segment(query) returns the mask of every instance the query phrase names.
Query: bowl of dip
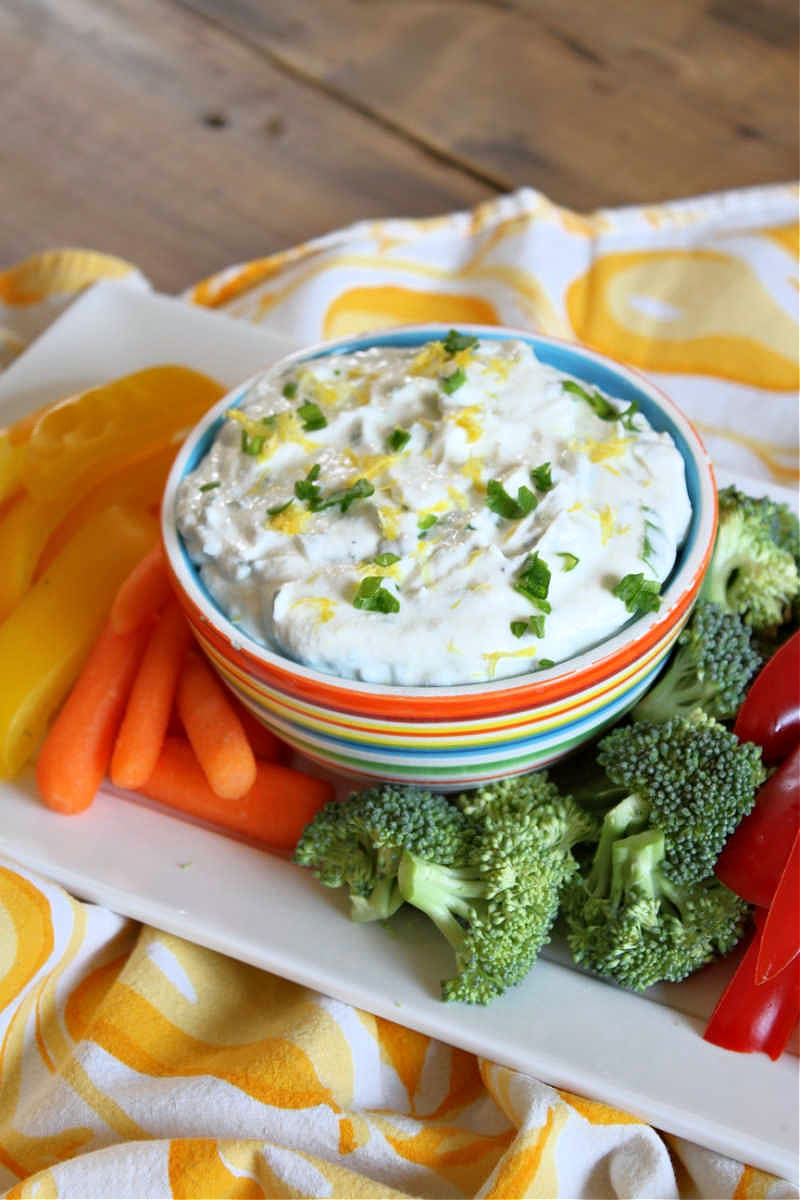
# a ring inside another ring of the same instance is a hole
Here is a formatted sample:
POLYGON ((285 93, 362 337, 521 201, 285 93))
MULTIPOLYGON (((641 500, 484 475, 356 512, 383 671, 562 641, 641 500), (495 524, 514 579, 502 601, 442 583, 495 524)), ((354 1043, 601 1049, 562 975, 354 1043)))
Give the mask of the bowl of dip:
POLYGON ((716 492, 710 460, 689 421, 655 386, 632 371, 575 344, 498 327, 425 325, 325 343, 291 355, 227 395, 193 430, 175 461, 165 492, 161 530, 174 585, 200 644, 225 682, 260 719, 300 752, 345 774, 454 788, 529 770, 556 760, 621 716, 649 687, 691 611, 712 550, 716 528, 716 492))

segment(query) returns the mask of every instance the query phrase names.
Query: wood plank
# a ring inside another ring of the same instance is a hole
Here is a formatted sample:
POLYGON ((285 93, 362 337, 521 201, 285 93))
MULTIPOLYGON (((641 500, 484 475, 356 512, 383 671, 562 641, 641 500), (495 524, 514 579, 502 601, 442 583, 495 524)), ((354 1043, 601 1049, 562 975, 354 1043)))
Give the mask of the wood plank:
POLYGON ((575 208, 643 202, 792 178, 797 174, 797 81, 795 0, 669 0, 636 4, 626 0, 413 0, 208 0, 180 0, 269 53, 274 62, 406 131, 410 138, 507 187, 532 185, 575 208))
POLYGON ((168 0, 13 0, 0 6, 0 104, 4 116, 0 150, 0 264, 9 264, 34 251, 58 245, 83 244, 134 260, 162 290, 178 290, 218 268, 300 242, 356 220, 384 215, 421 215, 470 206, 493 194, 492 185, 468 177, 425 151, 272 65, 262 54, 168 0))

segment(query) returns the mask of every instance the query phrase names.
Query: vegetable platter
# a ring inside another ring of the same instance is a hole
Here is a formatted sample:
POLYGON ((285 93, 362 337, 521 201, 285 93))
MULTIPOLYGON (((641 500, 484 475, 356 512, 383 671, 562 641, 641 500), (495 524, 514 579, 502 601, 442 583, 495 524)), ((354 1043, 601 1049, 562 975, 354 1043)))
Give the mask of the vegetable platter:
MULTIPOLYGON (((453 970, 447 945, 419 913, 403 910, 393 918, 394 937, 375 925, 353 928, 347 919, 345 896, 319 887, 310 873, 242 841, 223 837, 197 820, 180 819, 147 800, 131 803, 130 794, 105 784, 90 810, 74 821, 46 811, 36 795, 32 769, 0 786, 0 852, 12 862, 55 878, 75 894, 259 966, 399 1022, 583 1094, 597 1096, 667 1130, 790 1178, 797 1175, 797 1059, 789 1052, 773 1063, 763 1054, 734 1054, 702 1040, 703 1029, 735 966, 735 960, 716 963, 681 984, 662 985, 638 996, 576 970, 559 944, 547 950, 527 979, 487 1007, 441 1004, 438 981, 453 970)), ((281 352, 259 331, 155 297, 106 286, 101 305, 92 293, 76 304, 0 381, 0 395, 26 396, 28 409, 54 397, 35 389, 48 376, 58 395, 103 380, 103 316, 110 313, 117 331, 123 330, 120 360, 128 371, 160 362, 182 362, 229 384, 248 371, 262 366, 281 352), (69 354, 54 358, 49 348, 68 321, 69 354), (185 347, 201 347, 195 360, 185 347)), ((3 420, 22 415, 9 404, 1 411, 3 420)))

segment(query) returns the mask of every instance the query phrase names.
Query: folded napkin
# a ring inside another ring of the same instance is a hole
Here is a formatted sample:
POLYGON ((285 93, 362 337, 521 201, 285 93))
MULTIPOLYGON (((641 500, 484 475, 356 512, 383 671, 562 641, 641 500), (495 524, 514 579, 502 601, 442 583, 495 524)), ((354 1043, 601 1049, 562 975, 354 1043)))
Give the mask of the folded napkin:
MULTIPOLYGON (((796 1197, 790 1184, 655 1130, 624 1113, 566 1092, 82 901, 6 859, 0 859, 0 1187, 7 1196, 264 1197, 796 1197)), ((784 186, 579 216, 527 189, 466 212, 428 220, 366 222, 267 258, 229 269, 191 288, 185 299, 285 332, 303 343, 409 321, 498 322, 578 340, 641 369, 664 386, 698 426, 718 465, 745 475, 797 486, 798 189, 784 186)), ((45 254, 0 273, 0 365, 8 362, 90 281, 136 270, 121 261, 81 250, 45 254)))

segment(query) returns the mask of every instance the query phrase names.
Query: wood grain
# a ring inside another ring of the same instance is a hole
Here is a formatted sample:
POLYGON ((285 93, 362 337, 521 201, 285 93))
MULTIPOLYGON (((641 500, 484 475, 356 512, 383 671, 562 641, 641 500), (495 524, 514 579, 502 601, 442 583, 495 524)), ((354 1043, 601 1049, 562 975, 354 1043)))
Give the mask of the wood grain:
POLYGON ((359 219, 389 215, 422 215, 470 206, 500 191, 530 184, 578 211, 794 178, 797 174, 797 9, 792 0, 435 0, 6 0, 0 7, 0 266, 44 247, 81 243, 137 261, 158 287, 174 291, 223 266, 292 245, 359 219))
POLYGON ((0 5, 0 264, 9 264, 36 250, 61 245, 86 245, 136 261, 159 288, 175 291, 224 266, 291 245, 362 218, 397 214, 420 215, 474 205, 494 190, 350 108, 323 98, 238 39, 168 0, 13 0, 0 5))
POLYGON ((194 10, 269 52, 272 61, 394 127, 475 176, 508 188, 528 184, 577 209, 640 202, 793 178, 798 172, 797 117, 796 4, 791 0, 665 0, 654 3, 621 0, 457 0, 219 0, 181 0, 194 10))

